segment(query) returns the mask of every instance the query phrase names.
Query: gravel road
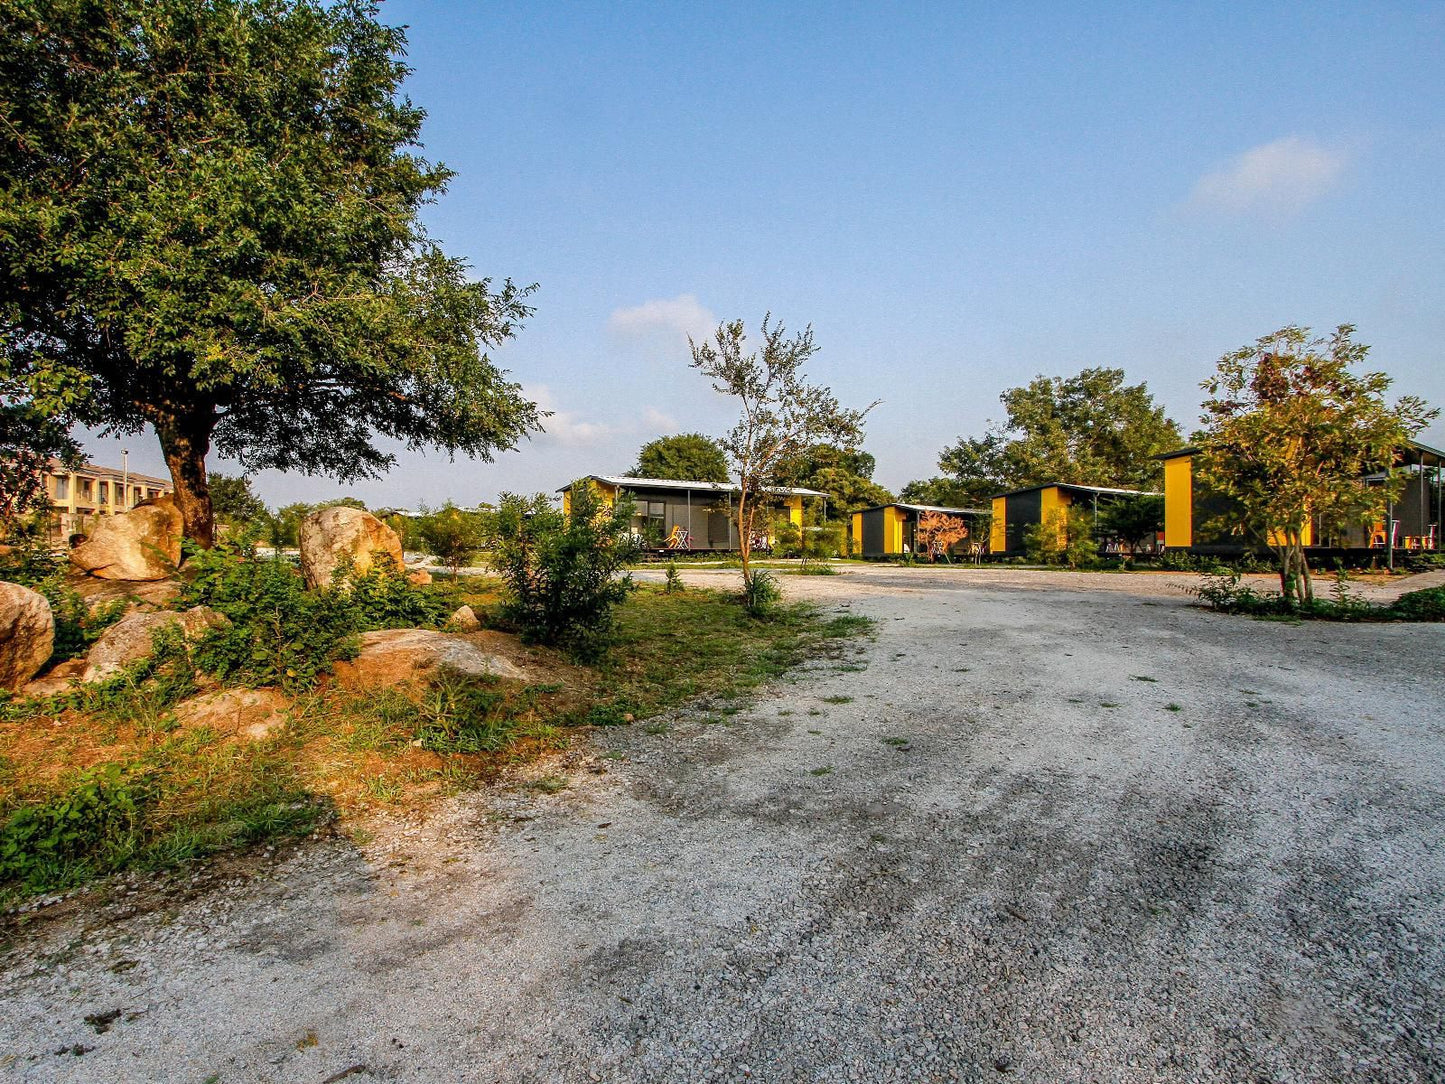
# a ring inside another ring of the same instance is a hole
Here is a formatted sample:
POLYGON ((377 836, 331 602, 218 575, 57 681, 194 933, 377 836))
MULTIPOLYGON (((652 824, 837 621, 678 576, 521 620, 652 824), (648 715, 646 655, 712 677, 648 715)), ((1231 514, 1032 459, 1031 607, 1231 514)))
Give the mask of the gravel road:
POLYGON ((524 785, 449 801, 421 819, 378 820, 369 843, 329 840, 220 866, 214 874, 116 893, 102 907, 31 923, 0 957, 0 1077, 26 1081, 982 1081, 1441 1081, 1445 1067, 1445 626, 1277 625, 1194 610, 1171 577, 876 568, 825 578, 784 577, 787 590, 876 618, 877 635, 809 665, 745 705, 711 705, 671 717, 668 732, 618 728, 534 771, 569 775, 571 786, 550 796, 524 785))

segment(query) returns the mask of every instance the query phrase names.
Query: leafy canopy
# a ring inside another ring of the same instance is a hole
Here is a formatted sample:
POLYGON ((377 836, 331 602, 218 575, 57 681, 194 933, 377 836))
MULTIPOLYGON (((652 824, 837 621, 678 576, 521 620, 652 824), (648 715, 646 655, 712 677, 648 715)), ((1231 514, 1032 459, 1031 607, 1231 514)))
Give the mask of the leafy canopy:
POLYGON ((784 485, 814 489, 828 494, 826 509, 828 520, 842 520, 859 510, 892 502, 892 493, 872 480, 876 460, 870 453, 828 444, 816 444, 780 463, 775 471, 775 481, 784 485))
POLYGON ((1327 531, 1376 519, 1399 490, 1401 479, 1393 468, 1404 443, 1439 414, 1414 395, 1402 397, 1392 406, 1384 398, 1392 380, 1383 372, 1356 372, 1370 348, 1353 340, 1355 327, 1345 324, 1327 338, 1310 338, 1310 328, 1287 326, 1221 358, 1214 375, 1200 385, 1207 393, 1195 467, 1200 484, 1233 503, 1245 529, 1258 539, 1270 541, 1279 559, 1283 594, 1304 603, 1313 599, 1313 586, 1304 550, 1304 535, 1312 517, 1327 531), (1384 472, 1383 484, 1372 483, 1366 476, 1384 472))
POLYGON ((217 520, 235 526, 240 526, 267 521, 268 511, 265 505, 252 489, 250 479, 244 476, 229 476, 222 474, 211 474, 209 480, 214 514, 217 520))
POLYGON ((981 438, 963 438, 940 455, 940 468, 958 484, 962 505, 976 504, 1001 491, 1058 481, 1124 488, 1154 488, 1160 480, 1162 467, 1151 457, 1177 448, 1181 441, 1180 431, 1148 391, 1146 384, 1126 385, 1123 369, 1090 368, 1068 378, 1039 376, 1026 385, 1006 390, 999 398, 1008 413, 1005 424, 989 428, 981 438))
POLYGON ((639 451, 637 464, 627 472, 630 477, 712 482, 726 482, 729 478, 729 467, 726 454, 716 440, 699 433, 686 433, 661 437, 647 443, 639 451))
POLYGON ((373 439, 488 458, 537 427, 538 413, 482 352, 508 338, 527 314, 526 289, 471 280, 466 262, 447 256, 418 221, 419 209, 443 191, 452 172, 415 154, 425 113, 402 95, 404 34, 375 20, 376 6, 363 0, 49 0, 45 4, 0 0, 0 248, 0 350, 5 372, 52 416, 56 387, 89 385, 84 400, 70 404, 72 419, 122 433, 154 426, 173 475, 188 534, 208 543, 212 524, 204 461, 212 445, 250 470, 274 467, 353 479, 383 472, 395 457, 373 439))

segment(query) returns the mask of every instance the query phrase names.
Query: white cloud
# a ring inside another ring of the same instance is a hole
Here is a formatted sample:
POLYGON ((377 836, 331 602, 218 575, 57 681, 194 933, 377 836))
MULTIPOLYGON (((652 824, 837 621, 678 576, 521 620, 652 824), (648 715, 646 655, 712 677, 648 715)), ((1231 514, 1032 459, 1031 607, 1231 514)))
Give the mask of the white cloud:
POLYGON ((618 335, 629 338, 643 338, 663 335, 669 338, 682 339, 689 336, 700 341, 714 330, 718 322, 714 314, 701 303, 694 294, 682 294, 675 298, 650 300, 634 307, 614 309, 608 320, 609 330, 618 335))
POLYGON ((538 384, 524 386, 523 391, 525 396, 537 403, 540 408, 552 413, 542 421, 544 432, 535 439, 567 446, 578 446, 596 444, 617 433, 617 428, 602 423, 583 420, 573 411, 561 409, 549 385, 538 384))
POLYGON ((1245 151, 1221 169, 1203 176, 1195 185, 1187 203, 1193 207, 1236 214, 1254 212, 1293 213, 1325 194, 1340 177, 1347 162, 1343 154, 1296 136, 1290 136, 1245 151))
POLYGON ((646 431, 653 432, 664 435, 676 434, 680 428, 678 422, 671 416, 652 407, 646 407, 643 416, 643 424, 646 431))

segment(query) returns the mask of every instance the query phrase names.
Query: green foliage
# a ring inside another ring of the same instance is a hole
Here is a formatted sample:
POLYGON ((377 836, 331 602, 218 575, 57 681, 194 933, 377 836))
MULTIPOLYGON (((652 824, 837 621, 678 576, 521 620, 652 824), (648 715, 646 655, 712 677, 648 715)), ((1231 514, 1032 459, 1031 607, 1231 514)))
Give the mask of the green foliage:
POLYGON ((69 786, 42 803, 18 807, 0 826, 0 886, 17 883, 27 891, 36 892, 63 887, 122 866, 139 846, 139 822, 141 811, 154 794, 144 778, 129 774, 118 764, 112 763, 76 773, 69 786))
POLYGON ((0 528, 9 528, 25 515, 46 510, 50 504, 42 472, 54 458, 70 469, 80 469, 85 463, 80 445, 69 433, 76 411, 85 401, 89 386, 83 381, 69 380, 68 374, 47 362, 26 367, 12 364, 7 352, 0 351, 0 528))
POLYGON ((1140 494, 1115 497, 1100 504, 1099 531, 1105 536, 1117 539, 1132 553, 1153 542, 1164 525, 1164 499, 1161 495, 1140 494))
POLYGON ((1401 596, 1388 608, 1393 619, 1404 621, 1425 621, 1436 622, 1445 621, 1445 587, 1433 587, 1406 593, 1401 596))
POLYGON ((780 485, 813 489, 828 494, 826 506, 828 520, 846 521, 856 511, 892 502, 893 496, 888 490, 872 480, 876 460, 871 454, 859 450, 827 444, 816 444, 778 464, 774 472, 774 481, 780 485))
POLYGON ((1037 377, 1027 385, 1007 390, 999 397, 1007 412, 1007 421, 977 438, 964 438, 941 454, 939 467, 957 483, 960 506, 979 505, 996 492, 1059 481, 1112 487, 1156 488, 1163 469, 1154 456, 1174 449, 1182 442, 1179 430, 1143 384, 1126 385, 1123 369, 1091 368, 1069 378, 1037 377))
POLYGON ((1328 599, 1312 598, 1302 602, 1293 594, 1258 591, 1241 582, 1241 572, 1233 570, 1222 573, 1205 575, 1191 592, 1208 608, 1216 612, 1267 618, 1309 619, 1350 622, 1382 622, 1389 621, 1434 622, 1445 621, 1445 588, 1428 588, 1404 594, 1387 606, 1373 604, 1348 592, 1348 578, 1342 569, 1337 574, 1328 599))
POLYGON ((376 21, 372 3, 310 0, 51 0, 0 4, 0 117, 0 211, 8 257, 0 266, 0 330, 5 376, 29 392, 48 375, 58 387, 90 388, 73 405, 74 419, 128 433, 155 426, 175 480, 188 535, 209 541, 212 522, 202 464, 210 447, 250 468, 300 469, 348 478, 375 476, 395 459, 373 437, 487 458, 538 426, 538 412, 480 351, 507 340, 528 312, 525 290, 477 279, 427 235, 418 216, 453 174, 415 154, 425 114, 403 94, 405 34, 376 21))
POLYGON ((512 742, 520 710, 501 689, 499 678, 435 681, 426 691, 416 707, 417 728, 416 737, 422 747, 437 753, 477 753, 502 751, 512 742))
POLYGON ((404 570, 396 566, 390 554, 378 551, 374 554, 371 567, 364 573, 359 574, 344 565, 337 570, 337 593, 344 594, 355 614, 357 628, 362 631, 390 628, 441 628, 456 608, 455 599, 447 592, 422 588, 409 581, 404 570))
POLYGON ((0 579, 27 587, 42 594, 48 601, 55 624, 54 644, 52 654, 46 665, 52 665, 83 655, 105 630, 125 613, 125 601, 117 600, 91 609, 69 583, 66 574, 66 560, 52 550, 37 531, 23 530, 14 536, 14 550, 0 560, 0 579))
POLYGON ((225 681, 256 685, 278 685, 291 692, 307 689, 336 659, 346 657, 353 649, 355 633, 363 626, 360 610, 349 594, 343 591, 306 591, 299 569, 282 559, 259 559, 250 547, 223 543, 209 550, 196 550, 189 555, 182 599, 185 606, 208 605, 230 618, 230 626, 211 630, 194 649, 197 665, 225 681))
POLYGON ((996 489, 986 486, 982 487, 952 478, 936 477, 931 479, 910 481, 899 494, 900 502, 956 508, 976 507, 989 508, 989 497, 996 489))
POLYGON ((569 513, 563 513, 542 493, 530 499, 504 493, 497 512, 497 539, 491 563, 504 580, 507 593, 502 612, 526 640, 561 647, 581 660, 597 659, 606 648, 616 609, 635 586, 623 569, 639 552, 630 532, 631 502, 619 501, 610 509, 603 506, 593 486, 580 479, 571 488, 569 513))
POLYGON ((1370 348, 1353 340, 1354 327, 1342 324, 1329 339, 1309 339, 1309 328, 1285 327, 1221 358, 1215 374, 1201 385, 1210 396, 1203 405, 1206 428, 1195 440, 1201 450, 1193 462, 1199 484, 1234 506, 1239 528, 1255 540, 1268 541, 1278 558, 1282 592, 1303 604, 1315 598, 1303 540, 1313 518, 1328 532, 1377 518, 1401 487, 1394 460, 1403 443, 1438 414, 1417 398, 1407 395, 1391 406, 1383 398, 1391 382, 1384 372, 1355 373, 1370 348), (1386 471, 1385 484, 1371 484, 1365 476, 1386 471))
POLYGON ((771 518, 769 533, 773 539, 774 556, 793 557, 800 556, 803 551, 803 531, 792 519, 787 512, 777 512, 771 518))
POLYGON ((685 589, 676 560, 669 560, 665 567, 665 582, 664 589, 667 594, 679 594, 685 589))
POLYGON ((801 544, 801 556, 805 565, 811 561, 821 561, 841 557, 846 543, 846 527, 840 523, 830 523, 823 525, 805 527, 802 531, 801 544))
POLYGON ((766 618, 772 616, 782 598, 782 591, 774 576, 766 570, 756 570, 751 578, 745 579, 741 596, 744 607, 748 614, 756 618, 766 618))
POLYGON ((726 483, 729 479, 729 467, 726 454, 718 442, 700 433, 686 433, 661 437, 647 443, 640 449, 637 464, 627 472, 629 477, 685 480, 726 483))
POLYGON ((1083 509, 1071 506, 1066 510, 1056 510, 1039 523, 1029 525, 1023 532, 1025 551, 1028 560, 1035 563, 1067 565, 1071 569, 1090 567, 1098 562, 1098 545, 1093 532, 1092 517, 1083 509))
POLYGON ((256 524, 268 524, 269 515, 266 505, 252 491, 250 479, 245 476, 234 477, 212 472, 207 478, 215 519, 234 528, 243 528, 256 524))
POLYGON ((491 530, 488 518, 479 513, 458 509, 449 500, 442 508, 431 511, 423 509, 423 514, 414 520, 414 529, 427 551, 440 559, 452 572, 453 580, 457 579, 460 567, 470 563, 485 546, 491 530))

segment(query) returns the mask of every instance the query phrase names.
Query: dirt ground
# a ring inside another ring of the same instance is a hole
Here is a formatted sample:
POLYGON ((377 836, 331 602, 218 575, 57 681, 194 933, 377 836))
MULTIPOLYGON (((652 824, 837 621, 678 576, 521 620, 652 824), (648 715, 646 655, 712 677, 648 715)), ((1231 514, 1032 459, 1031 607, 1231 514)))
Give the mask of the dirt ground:
MULTIPOLYGON (((0 956, 0 1078, 28 1081, 978 1081, 1441 1081, 1445 1069, 1445 626, 1282 624, 1215 616, 1189 606, 1184 577, 856 567, 840 577, 782 577, 788 592, 876 618, 876 635, 799 671, 746 705, 704 704, 657 725, 613 729, 532 774, 567 774, 571 785, 556 795, 513 784, 442 804, 423 819, 380 820, 359 840, 338 838, 218 866, 213 874, 115 890, 106 902, 33 920, 0 956)), ((734 574, 693 572, 691 582, 722 583, 734 574)))

